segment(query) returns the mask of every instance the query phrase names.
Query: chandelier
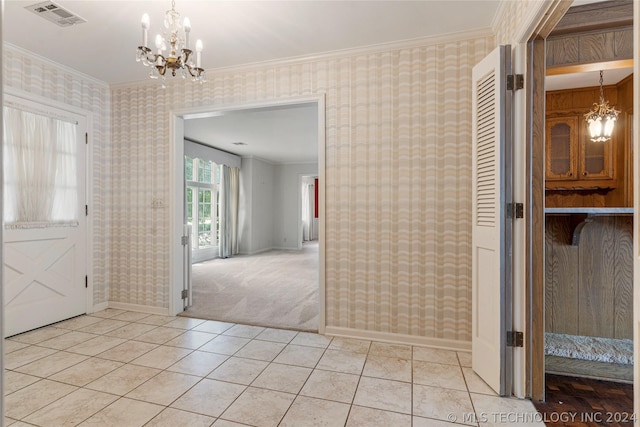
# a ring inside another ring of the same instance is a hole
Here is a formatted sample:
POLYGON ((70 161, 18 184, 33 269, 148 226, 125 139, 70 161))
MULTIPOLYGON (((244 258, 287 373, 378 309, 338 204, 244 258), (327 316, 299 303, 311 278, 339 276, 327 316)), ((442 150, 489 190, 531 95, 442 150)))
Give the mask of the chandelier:
POLYGON ((174 78, 178 70, 184 79, 189 75, 193 81, 202 83, 206 81, 206 72, 201 66, 201 54, 203 46, 201 40, 196 41, 196 62, 193 64, 192 51, 189 45, 189 34, 191 30, 191 25, 189 19, 185 17, 184 21, 180 23, 180 15, 175 9, 175 0, 172 0, 172 8, 166 12, 164 22, 164 35, 157 34, 155 40, 156 54, 147 46, 150 22, 148 13, 143 14, 141 22, 142 28, 142 45, 137 48, 136 61, 153 68, 149 74, 150 78, 155 79, 162 78, 164 88, 165 75, 169 69, 171 74, 174 78))
POLYGON ((591 111, 585 114, 585 119, 588 125, 591 141, 596 142, 605 142, 611 138, 616 120, 620 111, 610 106, 608 102, 604 100, 603 83, 603 72, 601 69, 600 74, 600 99, 599 103, 594 103, 591 111))

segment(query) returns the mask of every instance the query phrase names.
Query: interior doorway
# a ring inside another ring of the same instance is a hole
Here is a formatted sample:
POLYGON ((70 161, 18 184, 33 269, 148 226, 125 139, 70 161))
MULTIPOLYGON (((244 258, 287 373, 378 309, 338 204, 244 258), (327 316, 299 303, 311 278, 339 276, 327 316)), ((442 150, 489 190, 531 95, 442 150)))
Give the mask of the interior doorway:
MULTIPOLYGON (((630 348, 633 335, 633 261, 631 256, 634 228, 630 222, 633 214, 633 147, 633 104, 626 97, 632 98, 633 89, 625 86, 634 80, 627 74, 607 85, 607 95, 624 111, 616 125, 618 129, 610 145, 591 146, 587 138, 583 114, 589 110, 591 102, 597 102, 598 80, 588 85, 575 85, 577 80, 588 76, 585 71, 611 70, 629 66, 632 62, 606 57, 607 50, 594 45, 590 60, 583 60, 579 67, 562 64, 564 52, 558 46, 568 46, 577 38, 585 36, 585 28, 579 28, 595 21, 584 16, 606 15, 600 8, 614 7, 614 3, 583 4, 569 11, 573 27, 561 20, 566 10, 559 11, 549 19, 558 25, 545 25, 556 29, 538 35, 529 44, 529 68, 532 80, 530 114, 527 126, 531 131, 528 165, 530 179, 529 200, 531 207, 529 253, 531 289, 530 314, 531 360, 529 376, 532 398, 536 401, 544 401, 547 369, 566 375, 594 378, 632 381, 632 364, 625 374, 616 374, 611 366, 588 359, 589 353, 549 362, 549 342, 570 352, 571 340, 578 340, 577 351, 589 347, 584 341, 606 342, 606 354, 621 340, 627 339, 630 348), (558 173, 562 167, 550 163, 559 152, 550 152, 550 140, 559 140, 561 132, 552 130, 556 124, 569 132, 565 135, 576 140, 570 155, 576 156, 576 169, 558 173), (556 92, 545 92, 544 88, 550 74, 563 75, 573 82, 575 87, 558 87, 556 92), (615 253, 629 255, 625 266, 599 268, 603 262, 615 259, 615 253), (596 170, 588 170, 588 162, 598 156, 596 170), (596 96, 586 107, 579 104, 592 95, 594 89, 596 96), (616 302, 626 310, 615 313, 616 302)), ((606 43, 607 32, 618 32, 619 41, 633 35, 633 22, 624 21, 588 28, 588 35, 599 34, 599 43, 606 43)), ((626 20, 632 16, 632 2, 627 2, 626 20)), ((633 362, 633 354, 627 350, 625 360, 633 362)), ((626 51, 633 61, 632 41, 626 51)), ((616 2, 615 7, 624 7, 626 2, 616 2)))
MULTIPOLYGON (((252 128, 242 117, 252 113, 277 112, 313 107, 314 137, 317 141, 314 166, 308 161, 284 161, 278 165, 259 149, 254 154, 245 151, 255 144, 242 141, 245 137, 226 136, 228 142, 235 145, 233 151, 242 156, 242 169, 240 173, 240 203, 238 228, 240 252, 231 259, 227 266, 244 262, 252 256, 256 262, 264 260, 271 250, 289 249, 286 245, 294 245, 291 249, 298 249, 300 222, 300 197, 299 178, 301 171, 319 176, 318 190, 319 198, 318 242, 315 252, 314 285, 316 318, 312 330, 305 326, 305 330, 323 331, 324 325, 324 232, 323 228, 324 194, 324 98, 316 96, 268 102, 210 108, 175 112, 174 155, 173 164, 177 171, 172 171, 175 191, 173 207, 175 212, 174 229, 178 231, 178 219, 183 220, 184 212, 176 207, 185 196, 184 184, 179 184, 183 169, 184 148, 181 143, 186 135, 200 143, 206 142, 185 133, 185 123, 216 117, 231 116, 233 121, 245 122, 245 127, 252 128), (264 204, 268 198, 280 206, 287 202, 273 189, 284 182, 290 182, 291 175, 293 194, 286 197, 293 201, 293 211, 285 214, 268 213, 264 204), (263 232, 268 229, 279 234, 268 242, 263 232), (269 177, 273 177, 273 182, 269 183, 269 177)), ((175 244, 172 251, 173 266, 173 310, 177 314, 181 312, 181 301, 177 297, 183 288, 188 289, 188 270, 189 265, 177 261, 183 257, 175 244)), ((251 298, 236 302, 229 312, 237 313, 243 306, 250 315, 252 305, 257 299, 262 307, 272 306, 271 302, 249 292, 251 298)), ((260 324, 265 322, 259 319, 241 321, 241 323, 260 324)), ((219 320, 239 323, 238 318, 215 318, 219 320)), ((285 325, 267 323, 261 326, 286 327, 285 325)), ((300 147, 292 147, 288 152, 293 153, 300 147)), ((239 266, 245 273, 250 274, 246 267, 239 266)), ((232 149, 224 147, 216 147, 224 151, 232 149)), ((303 124, 298 120, 293 120, 294 124, 303 124)), ((227 261, 216 259, 212 263, 227 261)), ((272 128, 278 125, 271 123, 272 128)), ((285 298, 275 298, 279 301, 285 298)))

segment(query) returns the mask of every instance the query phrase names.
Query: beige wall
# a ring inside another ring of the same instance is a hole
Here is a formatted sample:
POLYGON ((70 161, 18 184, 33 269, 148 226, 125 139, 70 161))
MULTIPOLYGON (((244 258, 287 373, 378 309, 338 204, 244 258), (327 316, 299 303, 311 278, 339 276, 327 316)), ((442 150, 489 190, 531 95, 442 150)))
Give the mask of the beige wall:
POLYGON ((163 90, 159 85, 146 83, 112 88, 113 151, 113 204, 109 213, 114 252, 111 261, 110 301, 168 308, 169 208, 151 209, 152 198, 169 201, 169 110, 195 106, 233 104, 326 93, 326 317, 328 326, 463 341, 470 341, 470 241, 471 67, 495 46, 493 37, 486 33, 448 41, 434 40, 417 47, 211 72, 205 85, 177 80, 163 90))
POLYGON ((5 91, 12 89, 30 93, 60 103, 83 109, 91 113, 92 127, 90 139, 94 162, 90 167, 93 182, 90 218, 93 222, 94 230, 92 237, 93 243, 93 268, 91 274, 94 287, 93 304, 107 303, 109 297, 110 269, 109 260, 113 250, 110 244, 110 219, 107 215, 106 207, 111 205, 110 130, 110 93, 108 85, 84 75, 6 44, 3 53, 3 82, 5 91))

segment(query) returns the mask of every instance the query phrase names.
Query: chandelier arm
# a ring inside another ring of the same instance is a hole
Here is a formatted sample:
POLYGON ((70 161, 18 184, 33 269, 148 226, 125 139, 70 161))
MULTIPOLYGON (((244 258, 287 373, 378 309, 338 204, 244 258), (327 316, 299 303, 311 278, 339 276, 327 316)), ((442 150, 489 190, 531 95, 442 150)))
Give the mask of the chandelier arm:
POLYGON ((156 54, 153 62, 155 65, 155 67, 160 75, 163 76, 165 75, 167 67, 167 62, 165 57, 164 56, 160 54, 156 54), (157 64, 159 58, 162 60, 161 65, 157 64))
POLYGON ((186 49, 182 49, 182 52, 184 56, 184 61, 185 66, 188 66, 188 61, 190 56, 192 52, 192 50, 188 49, 184 48, 186 49))
POLYGON ((194 74, 193 69, 189 64, 185 64, 185 67, 188 72, 191 76, 192 77, 198 77, 196 76, 198 75, 194 74))

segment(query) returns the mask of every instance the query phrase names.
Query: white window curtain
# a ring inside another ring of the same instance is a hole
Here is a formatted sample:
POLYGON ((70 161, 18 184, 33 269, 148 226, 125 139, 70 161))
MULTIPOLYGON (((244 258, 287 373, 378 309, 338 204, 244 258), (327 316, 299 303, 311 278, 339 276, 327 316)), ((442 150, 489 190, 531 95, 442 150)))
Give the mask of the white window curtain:
POLYGON ((9 107, 4 107, 4 217, 5 225, 10 228, 25 228, 61 225, 78 225, 78 188, 76 164, 77 150, 77 124, 9 107))
POLYGON ((316 218, 314 217, 315 211, 315 187, 314 183, 302 182, 302 203, 301 210, 303 230, 303 241, 317 240, 317 227, 316 218))
POLYGON ((239 168, 222 165, 220 188, 220 233, 219 256, 222 258, 228 258, 238 253, 238 241, 237 237, 238 221, 239 189, 239 168))

